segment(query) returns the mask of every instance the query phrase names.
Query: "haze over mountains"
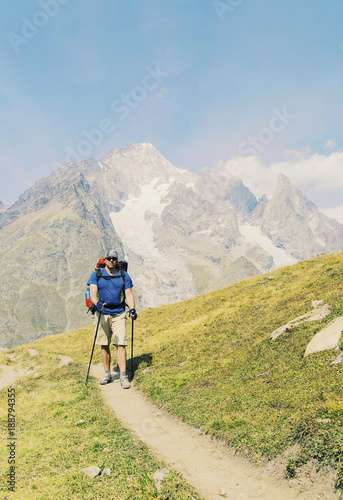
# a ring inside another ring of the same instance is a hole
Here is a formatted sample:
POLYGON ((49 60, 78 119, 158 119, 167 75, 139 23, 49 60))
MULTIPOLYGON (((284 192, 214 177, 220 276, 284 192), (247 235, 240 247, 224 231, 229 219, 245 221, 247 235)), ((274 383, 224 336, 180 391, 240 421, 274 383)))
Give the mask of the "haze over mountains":
POLYGON ((183 299, 314 256, 321 252, 336 252, 343 249, 343 225, 326 216, 283 175, 279 176, 277 187, 270 201, 264 196, 258 200, 240 180, 234 178, 223 168, 198 174, 174 167, 150 144, 135 144, 125 149, 114 148, 98 161, 92 158, 82 162, 65 164, 29 189, 11 206, 0 210, 1 273, 0 298, 0 347, 8 347, 28 342, 45 335, 59 333, 88 323, 84 298, 85 284, 99 257, 110 247, 117 248, 122 259, 126 255, 140 308, 153 307, 183 299))

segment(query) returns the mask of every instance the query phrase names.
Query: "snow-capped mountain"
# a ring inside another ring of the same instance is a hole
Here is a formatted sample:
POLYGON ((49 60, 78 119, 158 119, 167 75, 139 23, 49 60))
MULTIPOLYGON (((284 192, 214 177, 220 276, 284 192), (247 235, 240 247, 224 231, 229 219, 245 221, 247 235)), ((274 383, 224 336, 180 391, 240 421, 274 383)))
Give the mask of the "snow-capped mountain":
POLYGON ((285 176, 280 175, 276 190, 270 201, 264 196, 258 200, 240 180, 234 179, 223 168, 198 174, 173 166, 150 144, 135 144, 125 149, 115 148, 98 160, 92 158, 83 162, 64 165, 29 189, 11 206, 0 211, 0 237, 3 275, 0 281, 0 319, 1 331, 0 342, 3 346, 16 345, 48 334, 57 333, 87 323, 84 302, 84 287, 96 262, 108 247, 117 247, 121 258, 127 257, 136 295, 140 308, 152 307, 181 300, 313 256, 321 252, 343 250, 343 226, 325 216, 285 176))
POLYGON ((269 203, 267 204, 263 214, 261 228, 263 233, 278 247, 284 248, 287 253, 298 260, 302 260, 326 251, 336 252, 342 250, 342 225, 321 213, 314 203, 313 203, 296 188, 285 175, 280 174, 278 180, 276 189, 269 203))

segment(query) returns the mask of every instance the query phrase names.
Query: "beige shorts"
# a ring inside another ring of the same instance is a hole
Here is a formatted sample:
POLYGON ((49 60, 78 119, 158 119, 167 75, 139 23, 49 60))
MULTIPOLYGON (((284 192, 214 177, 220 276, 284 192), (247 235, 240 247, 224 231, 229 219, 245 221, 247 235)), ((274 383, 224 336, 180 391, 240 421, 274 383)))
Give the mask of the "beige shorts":
MULTIPOLYGON (((112 333, 113 335, 113 345, 127 346, 126 321, 126 316, 125 312, 121 314, 113 315, 101 314, 100 324, 99 325, 98 332, 95 344, 98 345, 110 345, 111 343, 112 333)), ((94 335, 95 335, 99 314, 97 311, 94 316, 94 335)))

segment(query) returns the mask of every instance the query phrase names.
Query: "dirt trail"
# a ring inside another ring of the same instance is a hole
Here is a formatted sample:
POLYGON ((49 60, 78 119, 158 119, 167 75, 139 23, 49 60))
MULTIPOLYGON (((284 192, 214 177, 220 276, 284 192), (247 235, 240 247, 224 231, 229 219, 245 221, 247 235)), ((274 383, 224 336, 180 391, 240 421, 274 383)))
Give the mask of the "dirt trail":
MULTIPOLYGON (((142 394, 133 387, 127 391, 122 389, 116 375, 113 382, 104 386, 100 386, 106 403, 113 409, 117 417, 141 439, 151 450, 183 475, 186 480, 207 500, 221 500, 225 498, 232 500, 305 500, 322 499, 331 500, 340 498, 332 488, 325 484, 325 479, 315 480, 308 478, 300 484, 296 481, 288 482, 266 467, 256 467, 246 459, 234 455, 233 451, 194 428, 175 419, 146 400, 142 394)), ((100 379, 103 375, 103 369, 101 365, 92 366, 91 374, 100 379)))
MULTIPOLYGON (((15 366, 6 366, 4 365, 0 366, 0 390, 10 386, 16 382, 30 373, 33 374, 38 372, 34 371, 39 367, 33 366, 30 368, 23 368, 20 360, 15 366)), ((62 355, 58 355, 59 361, 56 367, 60 368, 68 364, 73 362, 73 360, 70 356, 62 355)), ((37 350, 33 349, 28 349, 28 352, 31 357, 37 356, 39 354, 37 350)))
POLYGON ((30 373, 30 370, 26 368, 15 368, 5 366, 1 366, 0 369, 1 370, 0 375, 0 390, 1 390, 12 385, 13 384, 19 379, 30 373))

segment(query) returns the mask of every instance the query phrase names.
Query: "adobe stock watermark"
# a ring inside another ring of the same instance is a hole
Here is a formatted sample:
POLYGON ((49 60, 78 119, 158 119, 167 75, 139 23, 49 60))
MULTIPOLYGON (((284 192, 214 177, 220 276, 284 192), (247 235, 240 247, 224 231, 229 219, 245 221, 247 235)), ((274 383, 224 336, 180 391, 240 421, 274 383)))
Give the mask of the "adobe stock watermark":
POLYGON ((38 3, 41 9, 36 11, 30 19, 26 17, 21 17, 22 25, 20 34, 12 32, 7 33, 7 37, 15 53, 19 53, 19 49, 22 45, 26 45, 31 40, 38 34, 39 30, 47 25, 50 19, 55 17, 60 12, 60 7, 70 3, 71 0, 40 0, 38 3))
POLYGON ((283 132, 286 128, 297 115, 289 113, 285 106, 282 111, 275 108, 273 110, 273 115, 269 122, 269 126, 261 129, 256 136, 250 136, 245 140, 239 143, 237 147, 237 151, 241 156, 253 155, 255 156, 259 153, 263 152, 267 146, 274 140, 276 134, 283 132))
POLYGON ((243 171, 241 164, 237 161, 235 160, 231 160, 226 164, 225 169, 225 171, 231 176, 235 178, 241 176, 243 171))
MULTIPOLYGON (((123 94, 118 98, 114 99, 110 105, 111 111, 116 115, 118 120, 122 121, 128 118, 133 110, 135 110, 148 96, 155 89, 169 76, 169 73, 161 70, 159 63, 154 68, 150 66, 145 67, 145 74, 140 85, 133 87, 129 93, 123 94)), ((90 130, 85 129, 81 131, 83 138, 77 143, 75 147, 68 145, 65 148, 67 154, 64 163, 68 163, 72 161, 79 162, 87 158, 92 154, 93 148, 100 145, 103 141, 106 135, 114 133, 116 129, 116 120, 106 117, 99 121, 98 126, 90 130)), ((54 169, 62 165, 60 162, 53 162, 50 166, 54 169)))
POLYGON ((220 20, 223 21, 227 12, 232 13, 238 6, 242 4, 243 0, 214 0, 213 2, 213 6, 220 20))

